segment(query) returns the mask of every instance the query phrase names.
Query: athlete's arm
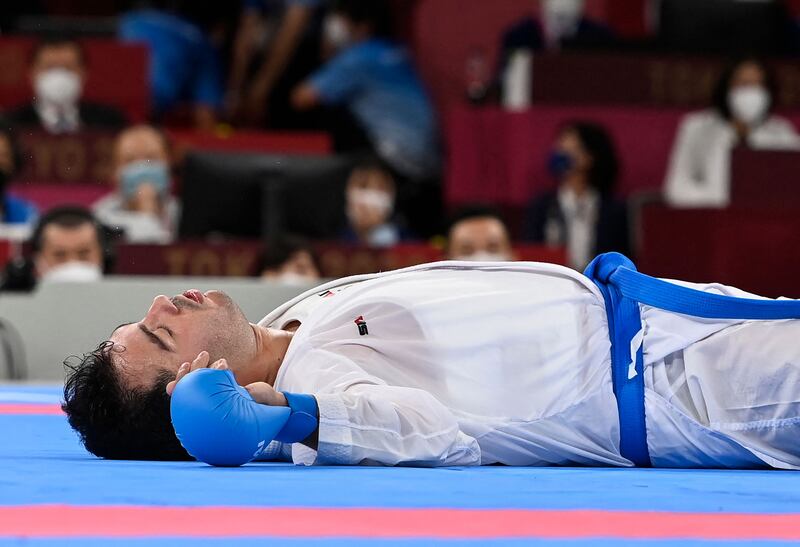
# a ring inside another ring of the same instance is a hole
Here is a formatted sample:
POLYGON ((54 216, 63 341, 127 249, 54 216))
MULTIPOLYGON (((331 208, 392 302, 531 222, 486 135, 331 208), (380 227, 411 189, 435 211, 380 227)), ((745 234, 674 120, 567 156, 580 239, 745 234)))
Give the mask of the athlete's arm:
POLYGON ((479 465, 481 457, 478 441, 461 431, 457 418, 436 397, 424 390, 409 387, 393 386, 365 372, 358 364, 339 354, 318 349, 305 354, 301 360, 293 363, 283 376, 279 386, 291 392, 313 393, 319 406, 316 452, 294 445, 293 450, 293 462, 300 464, 354 465, 366 463, 388 465, 442 466, 457 465, 479 465))

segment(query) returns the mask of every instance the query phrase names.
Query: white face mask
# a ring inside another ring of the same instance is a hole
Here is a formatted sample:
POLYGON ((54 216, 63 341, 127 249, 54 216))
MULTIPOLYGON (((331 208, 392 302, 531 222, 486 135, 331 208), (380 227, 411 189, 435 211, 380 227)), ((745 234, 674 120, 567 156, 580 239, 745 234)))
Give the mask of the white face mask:
POLYGON ((354 212, 355 207, 362 207, 372 209, 376 215, 388 216, 392 209, 394 202, 393 197, 390 193, 380 190, 365 188, 354 188, 348 191, 348 211, 351 216, 354 212))
POLYGON ((62 68, 53 68, 44 71, 37 76, 34 83, 35 91, 37 99, 61 106, 67 106, 76 104, 82 93, 82 81, 79 75, 73 71, 62 68))
POLYGON ((40 279, 40 283, 58 283, 81 282, 89 282, 101 280, 103 275, 101 268, 97 265, 85 262, 75 261, 71 261, 54 267, 46 272, 40 279))
POLYGON ((752 125, 763 120, 767 113, 770 101, 770 94, 764 87, 757 85, 750 85, 746 86, 739 86, 729 91, 728 100, 729 107, 734 118, 748 125, 752 125))
POLYGON ((542 18, 548 34, 559 37, 571 35, 575 33, 582 17, 584 9, 584 0, 545 0, 542 5, 542 18))
POLYGON ((348 26, 344 19, 338 15, 332 14, 325 17, 323 24, 323 35, 326 42, 335 49, 341 49, 351 43, 352 39, 348 26))
POLYGON ((477 251, 471 254, 453 257, 453 260, 480 262, 486 262, 509 261, 513 258, 503 253, 494 253, 486 251, 477 251))

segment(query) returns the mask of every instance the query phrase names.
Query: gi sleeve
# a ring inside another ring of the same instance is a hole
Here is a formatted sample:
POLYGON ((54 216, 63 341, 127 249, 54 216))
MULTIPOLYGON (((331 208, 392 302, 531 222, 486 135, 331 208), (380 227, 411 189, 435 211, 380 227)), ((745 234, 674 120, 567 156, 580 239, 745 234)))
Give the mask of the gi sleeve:
POLYGON ((381 380, 368 374, 355 363, 345 357, 321 350, 314 350, 293 366, 290 383, 289 390, 310 392, 301 388, 305 378, 316 384, 313 394, 317 399, 319 410, 319 439, 316 451, 298 443, 292 444, 292 458, 295 464, 344 465, 365 464, 431 466, 480 465, 480 449, 476 440, 460 431, 458 422, 449 410, 428 392, 414 388, 390 386, 381 380))

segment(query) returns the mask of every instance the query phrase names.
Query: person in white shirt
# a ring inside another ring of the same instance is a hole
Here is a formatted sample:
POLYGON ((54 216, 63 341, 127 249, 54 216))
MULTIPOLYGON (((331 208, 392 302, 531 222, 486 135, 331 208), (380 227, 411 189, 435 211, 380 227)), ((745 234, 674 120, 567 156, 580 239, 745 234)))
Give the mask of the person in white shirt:
POLYGON ((800 149, 800 137, 789 121, 772 113, 777 94, 772 76, 767 66, 756 58, 746 58, 733 64, 724 71, 715 88, 712 108, 686 115, 679 126, 668 167, 664 190, 665 199, 671 206, 684 208, 697 207, 725 208, 730 202, 730 151, 737 146, 746 146, 758 149, 800 149))
MULTIPOLYGON (((297 464, 466 465, 633 465, 621 448, 630 419, 618 410, 617 379, 612 377, 613 352, 628 354, 628 347, 610 345, 614 333, 605 294, 590 278, 562 266, 527 262, 476 263, 448 261, 334 281, 304 293, 252 325, 224 292, 191 290, 175 297, 157 296, 142 320, 116 328, 108 341, 74 365, 65 385, 64 409, 87 449, 101 457, 131 459, 187 459, 169 421, 169 393, 188 372, 204 367, 229 369, 259 404, 287 405, 283 392, 312 394, 318 403, 319 425, 312 437, 289 446, 272 444, 261 457, 288 456, 297 464)), ((646 422, 646 449, 650 465, 668 467, 800 467, 800 345, 800 321, 710 320, 639 304, 634 310, 641 327, 628 346, 641 362, 628 367, 628 381, 641 382, 641 420, 646 422)), ((728 286, 677 284, 698 289, 697 293, 755 297, 728 286)))
POLYGON ((126 129, 117 136, 113 150, 112 178, 115 187, 113 191, 96 201, 92 206, 93 211, 98 219, 105 224, 120 228, 124 231, 125 240, 130 243, 147 243, 166 244, 172 242, 175 237, 180 210, 180 203, 171 193, 172 180, 171 173, 170 147, 166 136, 156 128, 148 125, 138 125, 126 129))

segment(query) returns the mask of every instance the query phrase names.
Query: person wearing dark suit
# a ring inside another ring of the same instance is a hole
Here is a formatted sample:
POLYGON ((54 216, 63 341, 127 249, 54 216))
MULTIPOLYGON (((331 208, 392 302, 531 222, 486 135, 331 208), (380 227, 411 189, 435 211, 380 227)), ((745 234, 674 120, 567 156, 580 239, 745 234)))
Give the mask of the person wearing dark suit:
POLYGON ((569 266, 581 271, 596 254, 614 251, 629 255, 630 247, 626 205, 613 197, 612 192, 619 170, 619 165, 613 142, 605 129, 596 124, 584 122, 571 122, 561 127, 548 163, 549 172, 558 183, 557 188, 540 195, 532 200, 526 216, 523 236, 526 240, 549 245, 566 247, 569 266))
POLYGON ((125 114, 111 106, 81 100, 86 71, 85 54, 79 42, 64 37, 55 37, 41 41, 33 50, 30 63, 30 74, 34 97, 31 102, 7 113, 7 120, 17 128, 39 127, 52 134, 74 133, 83 129, 96 129, 119 130, 127 124, 125 114))

